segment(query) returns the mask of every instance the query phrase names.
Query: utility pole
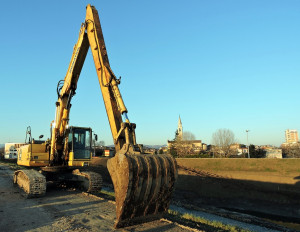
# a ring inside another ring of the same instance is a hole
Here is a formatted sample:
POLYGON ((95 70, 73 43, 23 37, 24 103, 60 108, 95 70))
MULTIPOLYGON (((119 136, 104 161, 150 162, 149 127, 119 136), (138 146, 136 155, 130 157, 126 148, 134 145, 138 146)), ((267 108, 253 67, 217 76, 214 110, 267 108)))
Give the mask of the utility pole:
POLYGON ((95 149, 96 145, 96 142, 98 139, 97 133, 96 135, 94 132, 94 158, 96 155, 95 149))
POLYGON ((251 130, 246 130, 247 136, 247 140, 248 154, 248 158, 250 158, 249 149, 248 135, 248 132, 251 130))

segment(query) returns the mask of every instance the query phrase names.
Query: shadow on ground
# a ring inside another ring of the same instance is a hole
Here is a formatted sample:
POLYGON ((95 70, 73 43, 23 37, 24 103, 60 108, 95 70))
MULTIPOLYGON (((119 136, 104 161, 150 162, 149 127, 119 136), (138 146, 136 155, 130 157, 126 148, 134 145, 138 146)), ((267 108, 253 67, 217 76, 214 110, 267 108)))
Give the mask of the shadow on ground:
MULTIPOLYGON (((201 172, 190 172, 179 166, 179 174, 175 189, 173 196, 173 203, 179 202, 200 207, 213 207, 233 210, 273 220, 277 220, 300 224, 300 181, 298 181, 294 184, 283 184, 267 182, 231 179, 209 173, 201 172)), ((108 158, 102 158, 98 157, 93 160, 92 167, 93 171, 100 173, 103 177, 105 183, 112 184, 106 165, 108 158)), ((300 176, 293 178, 300 180, 300 176)))

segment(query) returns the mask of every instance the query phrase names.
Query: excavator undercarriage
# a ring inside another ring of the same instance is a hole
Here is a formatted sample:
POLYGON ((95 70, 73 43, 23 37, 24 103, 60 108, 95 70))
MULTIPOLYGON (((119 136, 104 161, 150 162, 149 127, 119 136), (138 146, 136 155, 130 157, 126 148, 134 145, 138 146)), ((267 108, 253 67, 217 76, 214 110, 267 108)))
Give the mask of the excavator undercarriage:
POLYGON ((47 182, 58 183, 65 183, 71 186, 77 187, 77 188, 89 193, 97 192, 101 190, 102 184, 102 178, 100 174, 93 172, 85 171, 81 171, 77 169, 66 167, 55 167, 53 168, 49 167, 45 167, 38 171, 34 169, 22 170, 15 171, 14 176, 14 184, 16 184, 25 192, 26 198, 41 197, 45 195, 47 186, 47 182))

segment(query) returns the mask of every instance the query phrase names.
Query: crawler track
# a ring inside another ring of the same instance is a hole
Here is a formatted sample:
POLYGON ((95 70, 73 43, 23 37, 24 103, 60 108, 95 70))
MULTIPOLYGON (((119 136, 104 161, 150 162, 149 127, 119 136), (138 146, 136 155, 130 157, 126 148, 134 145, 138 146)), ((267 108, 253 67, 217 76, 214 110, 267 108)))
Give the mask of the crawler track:
POLYGON ((100 191, 102 187, 102 178, 100 174, 93 172, 81 172, 80 175, 84 176, 88 181, 89 182, 86 191, 90 193, 100 191))
POLYGON ((46 191, 46 178, 42 174, 35 170, 19 170, 14 172, 14 184, 18 184, 18 185, 25 193, 27 197, 27 198, 38 197, 45 195, 46 191))

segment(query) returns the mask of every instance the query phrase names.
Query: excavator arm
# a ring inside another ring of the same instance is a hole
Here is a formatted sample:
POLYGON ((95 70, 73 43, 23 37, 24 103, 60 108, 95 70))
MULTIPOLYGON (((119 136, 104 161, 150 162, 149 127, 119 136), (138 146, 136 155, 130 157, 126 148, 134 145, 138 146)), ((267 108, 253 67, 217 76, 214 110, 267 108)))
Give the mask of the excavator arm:
POLYGON ((65 157, 67 153, 67 138, 66 134, 68 126, 70 110, 71 106, 71 101, 76 92, 77 84, 89 47, 89 43, 85 29, 85 24, 82 24, 80 29, 79 36, 78 40, 73 49, 72 57, 65 78, 59 82, 57 89, 58 99, 56 103, 56 107, 55 118, 51 125, 51 135, 50 158, 50 165, 58 165, 65 164, 67 157, 65 157), (59 85, 62 84, 62 86, 59 85))
POLYGON ((80 73, 89 47, 92 53, 99 82, 116 150, 116 156, 108 160, 107 166, 113 182, 115 191, 117 218, 115 226, 117 228, 153 220, 160 218, 168 210, 175 181, 177 177, 177 167, 175 159, 170 155, 147 155, 143 154, 142 146, 137 145, 135 131, 136 125, 130 122, 127 116, 128 111, 124 103, 120 92, 118 86, 121 82, 116 77, 110 67, 98 13, 94 6, 88 5, 86 9, 86 19, 80 30, 78 41, 74 48, 72 58, 65 78, 63 87, 59 90, 55 119, 52 125, 50 164, 54 165, 63 163, 66 158, 66 134, 70 111, 71 104, 71 100, 75 92, 80 73))

